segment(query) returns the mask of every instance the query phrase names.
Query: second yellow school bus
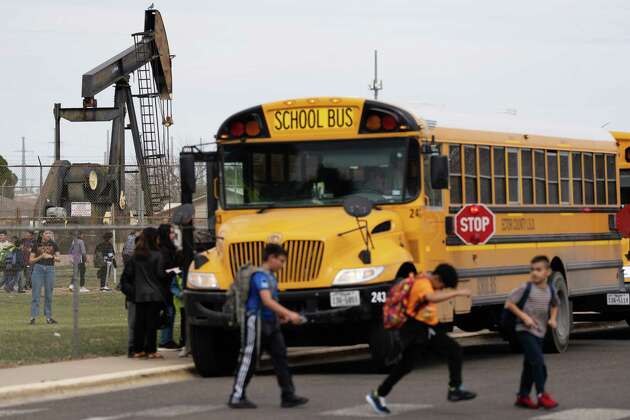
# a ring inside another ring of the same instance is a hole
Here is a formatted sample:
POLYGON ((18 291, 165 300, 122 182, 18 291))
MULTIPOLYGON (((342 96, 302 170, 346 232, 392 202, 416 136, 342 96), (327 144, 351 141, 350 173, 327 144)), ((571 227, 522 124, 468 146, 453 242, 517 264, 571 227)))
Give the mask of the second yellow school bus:
MULTIPOLYGON (((617 142, 619 153, 618 166, 620 182, 620 204, 623 206, 630 204, 630 132, 614 131, 610 133, 613 135, 617 142)), ((622 241, 622 249, 623 271, 624 279, 626 283, 630 284, 630 262, 628 259, 628 255, 630 252, 630 243, 628 238, 624 238, 622 241)))
POLYGON ((458 267, 462 287, 472 290, 473 297, 440 305, 440 321, 471 331, 497 327, 498 315, 508 293, 528 278, 530 258, 540 253, 550 257, 554 273, 551 280, 560 297, 559 328, 547 338, 548 347, 560 352, 567 349, 574 311, 592 311, 604 317, 619 307, 608 305, 608 296, 622 294, 620 238, 614 227, 614 216, 620 204, 616 144, 611 135, 580 138, 551 136, 535 131, 481 130, 429 123, 420 112, 366 99, 319 97, 267 103, 234 114, 221 125, 217 134, 217 153, 184 152, 181 161, 200 160, 214 163, 217 176, 209 179, 211 220, 215 221, 216 246, 198 255, 188 274, 185 301, 195 363, 203 375, 217 374, 234 366, 238 344, 237 332, 229 327, 221 308, 238 267, 248 261, 260 265, 262 248, 267 241, 281 242, 288 252, 288 264, 279 275, 280 303, 307 316, 309 324, 285 329, 288 345, 336 345, 368 343, 375 362, 382 363, 391 350, 393 335, 383 330, 381 310, 388 288, 398 279, 446 261, 458 267), (495 212, 496 234, 484 245, 465 245, 453 232, 455 214, 465 205, 482 203, 495 212), (344 200, 356 195, 370 199, 375 208, 358 221, 343 211, 344 200), (446 166, 450 171, 431 170, 433 166, 446 166))

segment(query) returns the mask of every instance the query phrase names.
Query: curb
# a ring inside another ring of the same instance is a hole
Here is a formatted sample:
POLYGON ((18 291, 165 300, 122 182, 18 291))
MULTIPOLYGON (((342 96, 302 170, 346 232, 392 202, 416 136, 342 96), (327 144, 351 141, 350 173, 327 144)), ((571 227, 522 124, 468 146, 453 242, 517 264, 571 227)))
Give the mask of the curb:
POLYGON ((0 401, 3 401, 16 398, 26 398, 35 395, 40 395, 44 392, 52 392, 57 393, 76 390, 84 390, 89 387, 107 386, 140 380, 184 373, 192 374, 194 367, 193 363, 179 365, 144 369, 104 374, 95 375, 78 378, 11 386, 5 387, 0 387, 0 401))

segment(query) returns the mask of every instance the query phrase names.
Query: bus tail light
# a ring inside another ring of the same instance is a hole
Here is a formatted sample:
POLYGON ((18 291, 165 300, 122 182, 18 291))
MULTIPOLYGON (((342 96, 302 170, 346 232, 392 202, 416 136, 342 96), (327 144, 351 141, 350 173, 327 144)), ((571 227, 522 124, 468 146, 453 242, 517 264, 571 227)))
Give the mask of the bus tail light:
POLYGON ((233 115, 224 122, 219 129, 216 138, 220 140, 228 140, 239 139, 243 140, 249 138, 260 138, 269 137, 269 132, 263 114, 262 106, 257 106, 233 115))
POLYGON ((398 133, 397 132, 417 131, 420 129, 414 117, 404 110, 382 103, 369 100, 366 100, 364 106, 359 130, 359 134, 368 134, 388 132, 398 133))
POLYGON ((238 138, 242 137, 245 132, 245 124, 241 121, 239 120, 235 120, 237 121, 232 121, 230 124, 229 132, 232 138, 233 137, 238 138))
POLYGON ((260 125, 257 120, 251 120, 246 123, 245 127, 245 131, 248 137, 255 137, 259 135, 261 131, 260 125))

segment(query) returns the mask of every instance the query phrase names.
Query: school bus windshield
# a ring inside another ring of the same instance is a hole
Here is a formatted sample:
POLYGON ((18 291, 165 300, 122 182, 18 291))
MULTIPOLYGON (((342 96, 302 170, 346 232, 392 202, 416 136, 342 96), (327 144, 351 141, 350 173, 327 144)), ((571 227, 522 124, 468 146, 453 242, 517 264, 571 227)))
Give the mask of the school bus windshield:
POLYGON ((420 183, 418 166, 419 153, 417 140, 405 138, 387 139, 318 141, 314 142, 287 142, 271 144, 241 144, 225 145, 223 151, 224 204, 226 208, 293 207, 301 207, 339 204, 349 195, 360 195, 380 204, 408 202, 418 195, 420 183))

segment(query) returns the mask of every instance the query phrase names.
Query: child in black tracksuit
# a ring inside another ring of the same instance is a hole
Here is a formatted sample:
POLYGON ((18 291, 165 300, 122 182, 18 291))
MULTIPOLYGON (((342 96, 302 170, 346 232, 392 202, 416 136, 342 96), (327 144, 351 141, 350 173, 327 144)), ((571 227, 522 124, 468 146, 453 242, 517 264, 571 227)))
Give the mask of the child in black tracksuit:
POLYGON ((274 274, 282 268, 286 262, 287 253, 279 244, 266 244, 263 253, 263 265, 251 276, 249 296, 246 305, 246 315, 238 366, 231 395, 227 405, 232 408, 256 408, 255 404, 246 398, 246 388, 253 376, 256 364, 257 352, 257 339, 259 325, 261 336, 261 347, 270 354, 281 391, 281 407, 288 408, 307 404, 308 399, 296 395, 287 359, 287 350, 279 324, 289 322, 296 325, 302 323, 302 317, 297 313, 289 310, 278 303, 278 290, 276 278, 274 274))
POLYGON ((548 326, 554 329, 557 328, 558 299, 554 289, 547 284, 547 279, 551 273, 549 258, 545 256, 536 256, 531 260, 530 280, 512 292, 508 298, 505 307, 514 313, 517 319, 515 330, 518 341, 523 350, 524 361, 519 390, 515 404, 519 407, 534 409, 541 407, 548 409, 555 408, 558 404, 545 390, 545 384, 547 377, 547 370, 544 359, 543 350, 543 342, 548 326), (533 402, 529 395, 535 383, 537 394, 537 403, 533 402), (520 302, 525 294, 527 294, 525 302, 520 302), (524 303, 520 308, 519 303, 524 303))

